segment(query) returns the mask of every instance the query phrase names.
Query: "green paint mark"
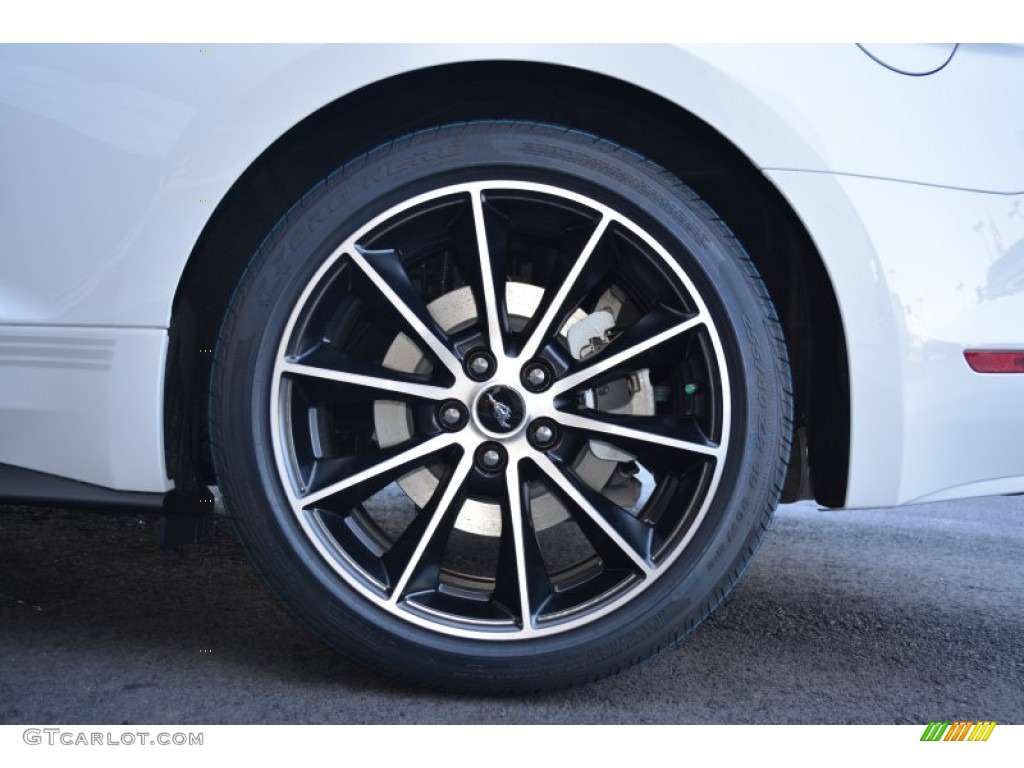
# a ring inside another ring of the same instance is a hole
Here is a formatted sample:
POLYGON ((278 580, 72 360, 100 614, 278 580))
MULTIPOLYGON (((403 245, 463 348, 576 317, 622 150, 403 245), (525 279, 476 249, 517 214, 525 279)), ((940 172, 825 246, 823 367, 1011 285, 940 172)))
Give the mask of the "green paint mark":
POLYGON ((950 725, 950 721, 931 721, 926 728, 920 739, 922 741, 939 741, 950 725))

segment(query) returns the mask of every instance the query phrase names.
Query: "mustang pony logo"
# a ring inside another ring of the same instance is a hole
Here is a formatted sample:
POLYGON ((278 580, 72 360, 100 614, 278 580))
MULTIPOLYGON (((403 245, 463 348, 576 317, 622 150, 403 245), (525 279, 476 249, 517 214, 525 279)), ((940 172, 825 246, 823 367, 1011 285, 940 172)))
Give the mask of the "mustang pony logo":
POLYGON ((512 410, 507 404, 495 399, 492 394, 488 391, 487 396, 492 408, 494 416, 502 428, 507 429, 511 427, 512 410))

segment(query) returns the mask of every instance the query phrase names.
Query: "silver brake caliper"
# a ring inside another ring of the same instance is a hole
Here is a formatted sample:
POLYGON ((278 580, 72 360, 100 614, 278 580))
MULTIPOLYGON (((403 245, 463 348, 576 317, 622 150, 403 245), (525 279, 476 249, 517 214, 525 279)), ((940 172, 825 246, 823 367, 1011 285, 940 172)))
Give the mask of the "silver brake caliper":
MULTIPOLYGON (((616 504, 625 508, 632 508, 640 497, 642 485, 635 476, 638 471, 634 456, 601 441, 591 440, 574 465, 574 469, 581 478, 616 504)), ((649 368, 635 370, 626 376, 611 380, 581 393, 579 404, 584 407, 604 412, 628 415, 653 415, 655 411, 654 389, 651 384, 649 368)), ((569 327, 567 333, 568 346, 573 357, 582 360, 602 350, 618 334, 615 324, 622 302, 610 288, 598 302, 598 309, 569 327)))

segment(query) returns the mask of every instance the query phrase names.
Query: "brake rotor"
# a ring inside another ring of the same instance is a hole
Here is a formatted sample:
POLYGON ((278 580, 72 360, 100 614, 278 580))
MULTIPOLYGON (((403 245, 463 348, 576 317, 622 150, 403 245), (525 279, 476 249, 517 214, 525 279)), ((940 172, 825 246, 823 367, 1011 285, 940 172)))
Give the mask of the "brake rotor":
MULTIPOLYGON (((581 480, 618 503, 631 506, 640 492, 640 484, 623 468, 635 458, 604 443, 592 441, 580 453, 572 467, 581 480)), ((599 410, 637 415, 654 414, 654 396, 647 369, 635 372, 628 378, 584 393, 586 404, 599 410)), ((606 343, 618 305, 609 295, 607 306, 590 314, 577 309, 560 331, 574 358, 579 359, 593 353, 606 343)), ((377 400, 374 404, 374 419, 377 441, 381 448, 391 447, 409 439, 414 435, 411 411, 403 401, 377 400)), ((430 315, 445 333, 455 333, 476 320, 476 308, 471 288, 462 287, 443 295, 427 306, 430 315)), ((456 522, 456 528, 468 533, 492 537, 500 536, 501 518, 499 506, 488 501, 471 498, 466 500, 456 522)), ((544 294, 544 288, 526 283, 508 281, 506 291, 506 304, 511 326, 515 329, 524 328, 539 306, 544 294)), ((431 363, 405 334, 400 333, 394 338, 382 361, 384 367, 403 373, 429 374, 431 363)), ((534 527, 542 531, 561 522, 569 516, 559 499, 542 488, 531 493, 530 506, 534 527)), ((403 492, 420 508, 425 507, 439 485, 438 473, 422 466, 396 481, 403 492)))

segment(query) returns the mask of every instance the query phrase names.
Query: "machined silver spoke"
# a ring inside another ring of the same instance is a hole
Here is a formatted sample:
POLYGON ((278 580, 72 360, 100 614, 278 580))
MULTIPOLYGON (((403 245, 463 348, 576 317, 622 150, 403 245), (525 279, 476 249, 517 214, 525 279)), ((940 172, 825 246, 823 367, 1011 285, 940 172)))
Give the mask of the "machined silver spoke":
POLYGON ((389 301, 393 307, 450 372, 458 378, 463 374, 460 362, 445 343, 438 337, 437 332, 426 322, 429 315, 425 306, 416 311, 369 261, 366 256, 359 248, 354 248, 346 254, 366 275, 389 301))
POLYGON ((520 474, 517 462, 512 461, 506 472, 506 481, 516 565, 516 570, 522 627, 526 632, 532 628, 533 618, 530 597, 530 589, 525 542, 524 521, 525 510, 523 504, 520 474))
MULTIPOLYGON (((619 438, 655 444, 661 448, 671 448, 717 458, 721 457, 722 447, 715 443, 703 443, 670 437, 658 432, 630 428, 623 425, 581 415, 558 412, 556 419, 562 426, 606 434, 611 438, 619 438)), ((640 420, 644 417, 635 417, 635 420, 640 420)))
POLYGON ((555 382, 550 391, 553 396, 557 396, 580 386, 593 378, 611 370, 661 344, 704 323, 703 314, 698 314, 670 325, 654 334, 642 338, 623 349, 606 355, 602 355, 594 362, 555 382))
POLYGON ((439 501, 434 509, 432 516, 400 577, 391 593, 388 602, 394 606, 400 601, 407 587, 420 565, 423 555, 442 522, 450 515, 456 515, 459 510, 453 509, 453 505, 473 464, 472 452, 466 451, 456 465, 439 501))
POLYGON ((563 309, 564 303, 586 266, 598 243, 606 231, 611 218, 606 215, 602 215, 601 219, 550 303, 547 309, 520 353, 520 358, 527 360, 533 357, 549 334, 552 323, 563 309))
POLYGON ((478 252, 481 288, 488 339, 491 350, 495 355, 504 354, 504 346, 498 302, 493 276, 492 261, 487 236, 485 217, 483 207, 483 190, 474 190, 471 195, 474 226, 478 252))
POLYGON ((441 434, 415 445, 365 469, 312 493, 298 498, 298 502, 303 508, 311 506, 323 499, 343 491, 382 474, 424 458, 458 442, 458 436, 454 434, 441 434))
POLYGON ((407 381, 403 380, 330 369, 287 361, 281 364, 280 371, 286 374, 309 377, 378 390, 383 393, 396 393, 431 400, 441 400, 450 396, 450 388, 407 381))
POLYGON ((543 454, 535 456, 536 463, 545 474, 576 507, 593 522, 614 545, 631 561, 635 568, 647 576, 653 575, 655 568, 640 552, 622 536, 565 475, 562 470, 543 454))

